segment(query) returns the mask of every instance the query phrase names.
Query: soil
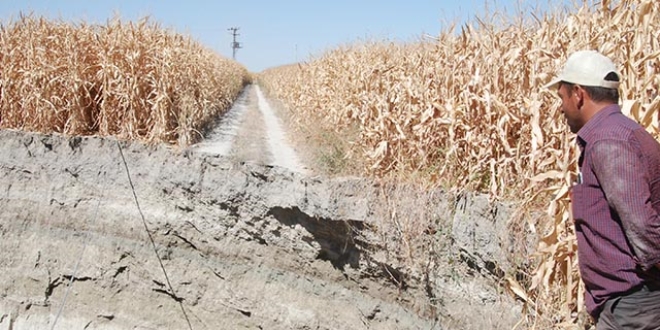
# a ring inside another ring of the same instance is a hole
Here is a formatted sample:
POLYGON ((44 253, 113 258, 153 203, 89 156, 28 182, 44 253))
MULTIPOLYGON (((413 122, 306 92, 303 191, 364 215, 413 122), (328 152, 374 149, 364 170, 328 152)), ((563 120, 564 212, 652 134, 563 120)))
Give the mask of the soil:
POLYGON ((258 87, 249 85, 205 142, 182 150, 163 145, 151 145, 98 137, 70 137, 5 130, 0 130, 0 297, 0 330, 31 329, 502 329, 511 328, 520 318, 520 304, 502 295, 492 281, 476 272, 461 272, 466 266, 437 263, 425 276, 406 269, 387 257, 374 225, 382 204, 378 183, 365 178, 325 178, 306 167, 289 146, 285 131, 258 87))

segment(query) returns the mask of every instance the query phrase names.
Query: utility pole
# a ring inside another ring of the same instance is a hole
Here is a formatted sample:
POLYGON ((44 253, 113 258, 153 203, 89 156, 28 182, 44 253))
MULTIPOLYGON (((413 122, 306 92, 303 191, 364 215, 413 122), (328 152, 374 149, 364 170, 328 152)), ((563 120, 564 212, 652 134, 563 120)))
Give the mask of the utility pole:
POLYGON ((236 57, 236 53, 237 49, 243 48, 242 47, 241 43, 240 43, 236 41, 236 37, 239 35, 238 32, 239 28, 237 27, 233 27, 228 29, 228 31, 230 31, 233 37, 233 40, 231 44, 232 52, 232 57, 235 61, 236 57))

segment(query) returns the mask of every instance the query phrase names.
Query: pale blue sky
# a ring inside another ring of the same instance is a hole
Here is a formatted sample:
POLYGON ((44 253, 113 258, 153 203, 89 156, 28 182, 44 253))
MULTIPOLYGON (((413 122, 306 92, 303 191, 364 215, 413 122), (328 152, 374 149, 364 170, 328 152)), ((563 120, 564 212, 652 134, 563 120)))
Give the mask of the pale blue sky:
MULTIPOLYGON (((484 13, 487 2, 490 11, 494 8, 513 10, 519 8, 528 13, 540 2, 542 7, 548 6, 546 1, 530 0, 501 0, 497 1, 475 0, 407 0, 403 1, 349 0, 330 0, 318 1, 291 0, 177 1, 129 0, 107 1, 81 0, 0 0, 0 19, 3 23, 23 12, 74 22, 103 23, 117 12, 123 20, 133 20, 149 15, 151 20, 180 33, 189 35, 226 57, 232 57, 230 27, 240 27, 238 39, 244 46, 237 51, 236 59, 251 71, 257 72, 270 67, 306 60, 336 46, 367 39, 374 40, 409 41, 420 39, 423 34, 436 35, 452 22, 464 23, 467 19, 484 13)), ((554 0, 553 5, 572 2, 567 0, 554 0)))

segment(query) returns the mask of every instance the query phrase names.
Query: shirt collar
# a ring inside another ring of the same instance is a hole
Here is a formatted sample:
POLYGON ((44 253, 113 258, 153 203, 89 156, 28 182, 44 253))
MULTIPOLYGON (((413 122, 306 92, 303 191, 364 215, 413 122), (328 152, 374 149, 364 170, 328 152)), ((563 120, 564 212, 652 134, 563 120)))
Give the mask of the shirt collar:
POLYGON ((578 131, 577 135, 580 146, 585 146, 594 135, 605 118, 614 113, 621 112, 620 106, 617 104, 613 104, 605 107, 592 116, 588 122, 578 131))

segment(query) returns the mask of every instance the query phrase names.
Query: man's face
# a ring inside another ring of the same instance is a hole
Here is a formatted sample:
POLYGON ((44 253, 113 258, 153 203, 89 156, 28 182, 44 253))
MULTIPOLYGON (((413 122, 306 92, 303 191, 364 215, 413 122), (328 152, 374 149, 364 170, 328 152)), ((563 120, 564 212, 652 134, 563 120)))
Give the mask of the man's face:
POLYGON ((578 87, 576 86, 564 84, 560 84, 558 91, 558 94, 562 101, 561 110, 572 133, 576 133, 580 130, 584 123, 583 122, 580 109, 581 105, 581 99, 577 92, 578 87))

